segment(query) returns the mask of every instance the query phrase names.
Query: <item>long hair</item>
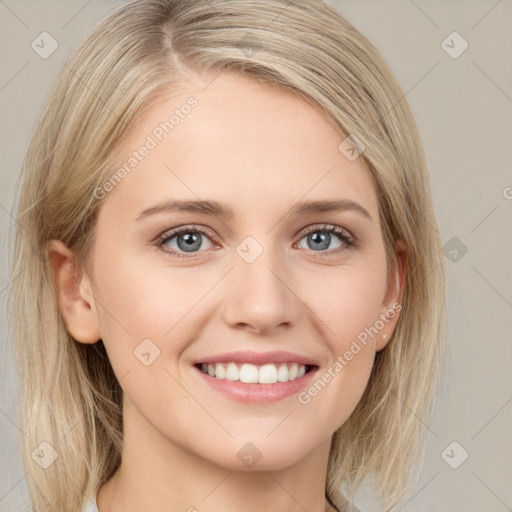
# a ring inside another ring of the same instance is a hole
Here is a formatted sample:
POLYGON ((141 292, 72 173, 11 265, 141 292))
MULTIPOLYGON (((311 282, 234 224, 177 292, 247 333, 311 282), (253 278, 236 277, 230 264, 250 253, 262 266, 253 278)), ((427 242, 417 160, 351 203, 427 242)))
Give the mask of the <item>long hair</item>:
POLYGON ((360 157, 376 189, 388 265, 395 264, 394 242, 400 238, 407 245, 407 265, 400 316, 391 340, 376 356, 367 388, 352 414, 333 435, 327 469, 326 492, 343 511, 348 500, 341 490, 345 484, 351 495, 369 475, 387 510, 397 503, 419 479, 438 381, 442 370, 445 322, 445 264, 425 158, 417 127, 400 85, 375 47, 339 11, 320 0, 138 0, 112 9, 68 60, 37 123, 25 157, 17 215, 10 297, 12 309, 15 358, 20 376, 19 421, 26 436, 21 436, 20 445, 34 512, 79 511, 87 500, 118 469, 122 454, 122 390, 111 367, 102 341, 85 345, 71 338, 59 311, 51 267, 45 248, 47 240, 59 239, 73 249, 82 268, 86 269, 94 242, 96 214, 100 201, 93 192, 107 182, 116 151, 138 116, 164 91, 177 91, 192 76, 204 73, 234 72, 272 87, 285 87, 316 107, 340 134, 340 142, 350 134, 365 145, 360 157), (33 451, 47 448, 56 459, 46 468, 36 463, 33 451))

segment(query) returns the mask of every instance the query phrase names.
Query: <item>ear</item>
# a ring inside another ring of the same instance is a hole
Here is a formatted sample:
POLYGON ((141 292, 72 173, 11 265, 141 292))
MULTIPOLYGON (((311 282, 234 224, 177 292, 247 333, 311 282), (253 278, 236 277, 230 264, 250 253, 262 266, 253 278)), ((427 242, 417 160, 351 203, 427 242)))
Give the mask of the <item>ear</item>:
POLYGON ((46 245, 47 257, 51 267, 60 311, 70 334, 76 340, 83 343, 94 343, 101 338, 90 279, 76 267, 76 262, 73 252, 62 242, 58 240, 50 240, 46 245))
POLYGON ((396 259, 396 265, 390 265, 387 282, 387 286, 385 298, 381 306, 379 319, 383 322, 384 326, 378 333, 376 343, 376 353, 384 348, 390 340, 396 326, 402 306, 402 301, 406 272, 407 255, 406 246, 403 240, 397 240, 395 247, 396 259))

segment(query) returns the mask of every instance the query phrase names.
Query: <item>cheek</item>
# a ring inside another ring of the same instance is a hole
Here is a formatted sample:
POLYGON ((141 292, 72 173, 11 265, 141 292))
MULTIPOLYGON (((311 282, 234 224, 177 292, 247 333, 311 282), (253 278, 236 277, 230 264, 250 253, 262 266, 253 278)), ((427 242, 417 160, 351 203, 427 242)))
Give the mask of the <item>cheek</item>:
MULTIPOLYGON (((98 266, 97 279, 99 283, 99 307, 100 327, 108 353, 116 374, 125 373, 132 368, 140 365, 137 354, 150 352, 150 357, 170 355, 179 356, 189 339, 191 326, 198 327, 201 321, 201 301, 211 286, 204 283, 215 282, 214 276, 210 279, 193 268, 169 268, 165 261, 150 265, 141 258, 127 256, 113 265, 108 263, 108 259, 97 258, 105 263, 98 266)), ((166 358, 155 358, 155 366, 166 358)))
POLYGON ((317 321, 317 329, 321 330, 330 359, 325 368, 321 368, 312 384, 299 397, 299 402, 324 425, 333 432, 346 421, 359 402, 369 381, 375 357, 375 339, 371 330, 378 318, 378 312, 382 297, 382 283, 377 279, 370 280, 365 276, 359 278, 354 272, 349 276, 339 276, 342 286, 326 285, 324 299, 315 303, 315 311, 322 321, 317 321))
POLYGON ((385 295, 386 283, 386 268, 384 255, 381 259, 373 259, 371 263, 359 261, 353 265, 347 265, 314 280, 308 288, 307 301, 318 318, 317 327, 321 331, 331 356, 330 364, 318 374, 314 384, 301 396, 302 403, 315 409, 315 417, 323 420, 334 429, 346 420, 357 405, 368 383, 375 357, 375 340, 374 333, 371 329, 379 318, 379 309, 385 295))
POLYGON ((338 354, 345 351, 350 345, 351 341, 355 339, 367 329, 374 325, 379 316, 379 310, 385 295, 386 275, 385 263, 377 261, 370 265, 356 265, 346 266, 324 274, 316 274, 314 279, 310 279, 301 289, 309 291, 303 293, 302 298, 315 314, 311 317, 316 319, 317 325, 330 345, 333 352, 338 354))

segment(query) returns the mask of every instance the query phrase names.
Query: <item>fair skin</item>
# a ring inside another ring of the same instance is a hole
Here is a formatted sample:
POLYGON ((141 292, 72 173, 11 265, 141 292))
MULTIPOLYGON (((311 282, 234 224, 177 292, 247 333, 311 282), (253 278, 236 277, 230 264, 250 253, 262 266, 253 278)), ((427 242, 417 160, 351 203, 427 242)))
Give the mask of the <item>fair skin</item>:
MULTIPOLYGON (((123 392, 124 447, 122 464, 116 475, 100 488, 97 504, 102 512, 246 511, 287 512, 332 510, 324 496, 328 456, 332 434, 346 421, 358 403, 367 384, 376 352, 384 348, 397 323, 398 312, 308 404, 298 403, 297 393, 270 403, 242 403, 210 387, 192 363, 204 357, 244 349, 260 352, 284 350, 311 357, 318 363, 315 381, 348 349, 357 336, 400 300, 394 267, 387 270, 376 193, 359 157, 351 162, 337 149, 343 139, 318 111, 297 96, 224 73, 207 85, 195 81, 144 113, 120 148, 118 162, 125 162, 155 128, 193 95, 199 103, 106 197, 100 205, 90 276, 83 270, 77 279, 73 277, 73 252, 56 239, 48 244, 58 279, 59 306, 70 334, 80 343, 96 343, 101 337, 123 392), (219 201, 235 210, 232 219, 195 212, 164 212, 135 220, 141 211, 169 199, 219 201), (355 210, 299 214, 289 214, 298 201, 350 199, 364 208, 371 218, 355 210), (206 229, 193 253, 180 249, 183 233, 158 246, 157 237, 183 225, 206 229), (150 339, 161 353, 150 365, 143 365, 133 352, 144 339, 150 339), (236 248, 250 235, 264 251, 251 264, 239 255, 236 248), (236 454, 249 442, 256 446, 262 458, 249 469, 236 454), (323 223, 346 229, 360 245, 347 248, 345 240, 320 228, 323 223), (327 249, 304 232, 311 225, 319 240, 324 233, 327 249), (183 258, 170 255, 179 251, 183 258)), ((404 260, 406 251, 399 242, 396 253, 404 260)))

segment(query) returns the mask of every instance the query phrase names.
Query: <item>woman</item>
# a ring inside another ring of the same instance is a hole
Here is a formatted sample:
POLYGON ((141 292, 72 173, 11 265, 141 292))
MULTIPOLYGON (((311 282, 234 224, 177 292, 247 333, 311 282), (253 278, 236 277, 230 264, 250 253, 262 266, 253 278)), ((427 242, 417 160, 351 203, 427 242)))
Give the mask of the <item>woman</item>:
POLYGON ((13 286, 16 352, 21 378, 20 420, 27 435, 21 442, 34 511, 237 510, 354 510, 351 497, 364 479, 371 476, 388 511, 417 480, 442 357, 444 324, 444 260, 423 152, 413 117, 395 78, 373 45, 336 10, 318 0, 208 0, 136 0, 111 12, 71 57, 50 98, 28 148, 20 197, 13 274, 20 274, 13 286))

